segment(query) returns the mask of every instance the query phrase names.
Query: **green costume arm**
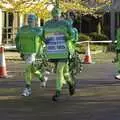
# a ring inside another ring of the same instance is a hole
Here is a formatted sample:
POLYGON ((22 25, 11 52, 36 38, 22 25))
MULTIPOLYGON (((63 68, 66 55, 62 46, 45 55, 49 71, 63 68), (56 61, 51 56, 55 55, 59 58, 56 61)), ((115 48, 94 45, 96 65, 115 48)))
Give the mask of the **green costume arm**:
POLYGON ((72 19, 68 19, 67 21, 68 25, 68 31, 69 29, 68 34, 69 32, 71 36, 71 40, 74 42, 77 42, 78 40, 78 31, 75 27, 74 29, 72 25, 73 25, 73 23, 72 19))
MULTIPOLYGON (((19 31, 21 30, 19 30, 16 35, 15 42, 17 50, 20 51, 20 47, 19 38, 19 31)), ((20 27, 20 29, 21 29, 21 28, 20 27)))
POLYGON ((20 43, 20 39, 19 41, 20 32, 27 26, 22 26, 18 31, 16 35, 15 41, 16 47, 19 52, 21 52, 20 49, 21 48, 20 43))
POLYGON ((39 42, 39 50, 37 52, 37 57, 42 57, 43 59, 44 55, 44 52, 43 54, 45 45, 44 41, 43 32, 43 28, 39 28, 39 32, 38 30, 39 34, 39 39, 40 37, 39 42))
POLYGON ((115 46, 116 50, 120 50, 120 28, 117 29, 117 33, 116 40, 117 38, 116 48, 115 46))
POLYGON ((45 44, 44 43, 43 32, 43 28, 41 27, 37 27, 36 30, 38 32, 39 38, 39 51, 38 49, 37 54, 39 57, 43 57, 43 51, 45 44))
POLYGON ((69 35, 68 42, 68 46, 70 54, 70 59, 72 57, 75 52, 75 44, 78 40, 78 33, 77 29, 72 27, 72 24, 68 24, 68 31, 69 35))
POLYGON ((72 40, 73 42, 74 38, 73 35, 74 37, 74 32, 71 24, 67 23, 68 33, 69 37, 68 35, 68 40, 72 40))
POLYGON ((72 29, 75 31, 75 42, 79 41, 78 40, 78 30, 75 28, 72 29))
POLYGON ((19 50, 19 35, 17 33, 15 40, 15 42, 17 50, 19 50))

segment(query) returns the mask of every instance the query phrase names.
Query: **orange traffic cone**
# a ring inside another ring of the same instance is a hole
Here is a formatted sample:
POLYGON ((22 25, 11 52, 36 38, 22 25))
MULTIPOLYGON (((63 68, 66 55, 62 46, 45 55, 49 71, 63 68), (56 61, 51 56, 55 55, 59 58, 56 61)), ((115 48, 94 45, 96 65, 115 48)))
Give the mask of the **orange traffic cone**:
POLYGON ((91 64, 92 63, 92 59, 90 51, 90 46, 88 41, 88 44, 86 52, 84 59, 84 63, 87 64, 91 64))
POLYGON ((0 78, 5 77, 7 77, 6 62, 5 61, 4 49, 4 46, 1 46, 0 49, 0 78))

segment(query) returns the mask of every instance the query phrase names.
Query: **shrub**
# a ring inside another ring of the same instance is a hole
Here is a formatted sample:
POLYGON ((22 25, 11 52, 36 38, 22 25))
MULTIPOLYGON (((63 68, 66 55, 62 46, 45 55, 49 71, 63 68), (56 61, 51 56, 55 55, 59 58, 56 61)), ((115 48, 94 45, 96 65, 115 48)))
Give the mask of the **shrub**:
POLYGON ((86 45, 85 44, 81 44, 76 46, 76 51, 79 53, 85 53, 86 49, 86 45))
MULTIPOLYGON (((99 41, 104 40, 108 40, 108 37, 107 36, 103 34, 99 34, 95 32, 92 33, 91 32, 89 36, 82 33, 79 34, 79 41, 87 41, 94 40, 99 41)), ((106 51, 108 46, 108 44, 98 43, 94 44, 90 44, 90 47, 91 51, 95 51, 99 50, 106 51)), ((76 45, 76 48, 79 53, 85 53, 87 48, 87 44, 85 43, 81 43, 83 44, 76 45)))
MULTIPOLYGON (((106 52, 107 50, 108 45, 104 45, 94 44, 90 44, 90 51, 101 51, 106 52)), ((87 44, 85 43, 83 44, 81 44, 76 46, 76 51, 77 49, 78 53, 85 53, 87 49, 87 44)))
POLYGON ((81 33, 79 35, 79 41, 90 41, 91 39, 88 35, 81 33))
POLYGON ((108 40, 108 37, 104 34, 99 34, 95 32, 90 33, 89 35, 93 41, 98 41, 101 40, 99 41, 104 40, 108 40))

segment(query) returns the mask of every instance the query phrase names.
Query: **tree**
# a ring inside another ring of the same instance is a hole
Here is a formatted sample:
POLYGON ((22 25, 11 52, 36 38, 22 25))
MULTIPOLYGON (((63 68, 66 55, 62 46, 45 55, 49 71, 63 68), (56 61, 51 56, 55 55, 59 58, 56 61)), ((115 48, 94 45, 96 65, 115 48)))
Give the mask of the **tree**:
POLYGON ((49 11, 47 9, 47 2, 48 4, 49 0, 36 0, 38 1, 32 0, 1 0, 0 3, 0 8, 1 8, 6 11, 13 12, 15 11, 26 14, 27 13, 31 13, 31 12, 35 13, 39 16, 43 18, 45 18, 49 17, 49 11))
MULTIPOLYGON (((46 8, 50 5, 53 4, 53 5, 55 4, 55 0, 1 0, 0 3, 0 8, 1 8, 7 11, 17 11, 21 13, 26 13, 33 12, 35 13, 42 18, 49 18, 50 16, 50 11, 46 8)), ((86 3, 82 0, 59 0, 59 4, 61 9, 62 9, 63 12, 70 11, 68 10, 80 11, 78 12, 84 15, 88 14, 95 15, 95 13, 99 8, 100 10, 100 7, 96 8, 98 7, 92 8, 86 5, 86 3)), ((101 0, 96 0, 99 1, 103 1, 101 0)), ((102 0, 105 1, 107 0, 102 0)))

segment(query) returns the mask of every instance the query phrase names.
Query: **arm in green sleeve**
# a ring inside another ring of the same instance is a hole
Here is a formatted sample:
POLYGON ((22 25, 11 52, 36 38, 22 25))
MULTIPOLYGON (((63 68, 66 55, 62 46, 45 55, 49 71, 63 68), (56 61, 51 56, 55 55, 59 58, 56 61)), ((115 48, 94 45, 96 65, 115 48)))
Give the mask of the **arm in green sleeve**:
POLYGON ((116 50, 120 50, 120 28, 117 29, 117 33, 116 37, 117 41, 116 46, 115 45, 116 50))
POLYGON ((15 42, 17 50, 20 51, 20 39, 19 41, 20 31, 25 27, 21 27, 18 31, 15 38, 15 42))
POLYGON ((19 37, 19 31, 16 36, 15 41, 16 47, 18 51, 20 50, 19 37))
POLYGON ((40 29, 39 40, 39 49, 37 53, 38 58, 39 57, 43 57, 44 55, 44 49, 45 45, 44 40, 43 29, 40 29))
POLYGON ((73 28, 71 24, 67 24, 68 33, 68 37, 67 40, 74 41, 74 33, 73 28))
POLYGON ((73 28, 75 33, 75 42, 79 41, 78 40, 78 30, 75 28, 73 28))

